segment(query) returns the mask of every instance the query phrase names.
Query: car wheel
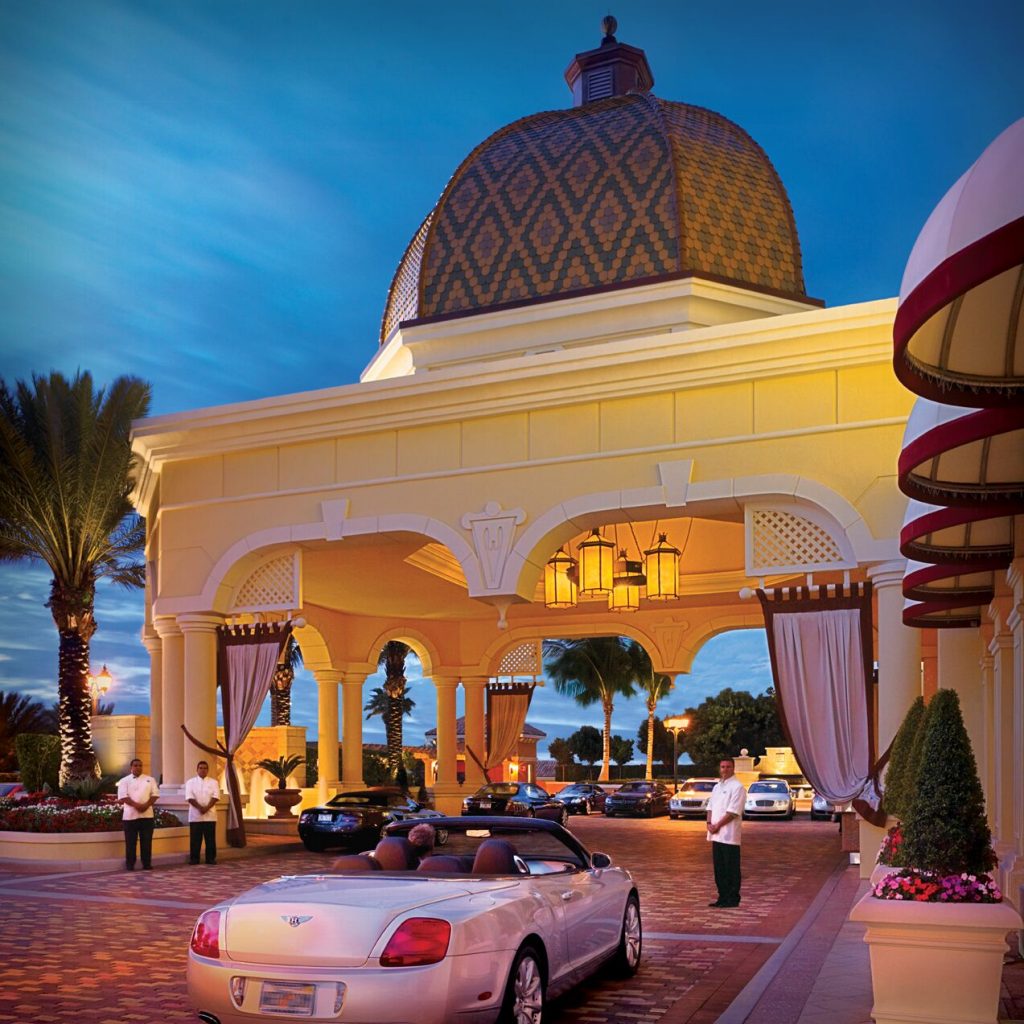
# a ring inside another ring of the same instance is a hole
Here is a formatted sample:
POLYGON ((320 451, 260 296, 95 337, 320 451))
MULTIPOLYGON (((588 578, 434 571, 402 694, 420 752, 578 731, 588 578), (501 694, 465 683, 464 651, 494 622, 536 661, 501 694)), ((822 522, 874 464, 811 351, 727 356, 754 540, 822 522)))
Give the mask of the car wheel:
POLYGON ((526 944, 516 953, 506 987, 498 1024, 541 1024, 545 1003, 545 985, 540 956, 533 946, 526 944))
POLYGON ((303 840, 304 847, 307 851, 315 853, 322 853, 325 849, 325 841, 321 838, 312 836, 303 840))
POLYGON ((639 968, 642 952, 642 926, 638 896, 632 892, 627 901, 624 913, 619 945, 612 960, 612 970, 621 977, 629 977, 635 974, 639 968))

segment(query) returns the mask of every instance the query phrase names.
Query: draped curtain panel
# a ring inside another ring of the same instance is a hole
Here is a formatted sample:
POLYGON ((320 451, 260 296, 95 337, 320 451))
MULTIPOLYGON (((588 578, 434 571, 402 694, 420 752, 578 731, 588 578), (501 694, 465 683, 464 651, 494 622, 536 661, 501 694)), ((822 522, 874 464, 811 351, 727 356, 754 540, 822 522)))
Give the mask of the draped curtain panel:
POLYGON ((873 824, 884 825, 878 772, 885 760, 876 764, 871 688, 873 669, 871 599, 870 582, 843 588, 823 587, 816 596, 803 587, 774 593, 758 592, 764 614, 774 680, 783 728, 807 779, 817 792, 833 803, 852 803, 859 814, 873 824))
POLYGON ((487 748, 483 759, 466 744, 466 750, 488 778, 490 769, 501 764, 515 751, 524 727, 535 684, 525 683, 492 684, 487 687, 486 741, 487 748))
POLYGON ((192 742, 212 755, 226 759, 225 779, 228 798, 228 843, 234 847, 245 847, 246 841, 242 813, 240 787, 233 758, 257 719, 272 682, 274 672, 291 631, 291 624, 253 624, 218 628, 218 680, 221 691, 225 741, 213 747, 202 742, 182 727, 192 742))

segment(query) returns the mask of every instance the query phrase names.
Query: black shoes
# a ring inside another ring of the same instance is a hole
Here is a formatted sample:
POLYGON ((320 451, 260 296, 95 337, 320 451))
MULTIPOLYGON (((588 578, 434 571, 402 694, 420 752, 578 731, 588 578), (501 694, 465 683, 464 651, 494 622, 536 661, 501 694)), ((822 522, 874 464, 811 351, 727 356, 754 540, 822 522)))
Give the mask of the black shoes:
POLYGON ((714 908, 720 908, 724 905, 720 901, 716 901, 708 904, 709 907, 714 908))
POLYGON ((722 909, 727 908, 739 908, 739 901, 733 902, 724 902, 720 900, 708 904, 709 907, 722 909))

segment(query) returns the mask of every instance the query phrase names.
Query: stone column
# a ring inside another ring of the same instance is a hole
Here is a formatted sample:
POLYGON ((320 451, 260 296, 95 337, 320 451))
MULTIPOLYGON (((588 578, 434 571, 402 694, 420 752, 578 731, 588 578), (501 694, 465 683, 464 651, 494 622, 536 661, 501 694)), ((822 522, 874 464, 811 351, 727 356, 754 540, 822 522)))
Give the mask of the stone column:
POLYGON ((180 727, 184 720, 184 650, 183 637, 176 620, 173 616, 155 618, 154 625, 161 640, 162 656, 162 702, 161 723, 162 791, 172 792, 181 791, 185 780, 184 770, 184 737, 180 727))
POLYGON ((345 673, 342 683, 342 713, 343 727, 342 750, 342 784, 345 789, 359 789, 364 787, 362 776, 363 730, 363 676, 345 673))
MULTIPOLYGON (((222 616, 206 613, 189 613, 178 616, 178 624, 184 638, 184 722, 188 730, 196 739, 209 746, 216 746, 217 736, 217 628, 225 622, 222 616)), ((183 752, 185 777, 191 777, 199 760, 212 761, 214 757, 185 737, 183 752)))
POLYGON ((486 782, 484 773, 468 751, 470 747, 482 761, 485 756, 485 704, 487 677, 466 677, 461 681, 465 691, 465 725, 464 732, 466 748, 465 781, 468 790, 474 791, 486 782))
POLYGON ((984 762, 984 719, 983 692, 979 676, 980 639, 977 629, 944 629, 938 631, 938 682, 940 688, 955 690, 959 697, 963 718, 979 768, 984 762))
MULTIPOLYGON (((1006 864, 1003 878, 1004 888, 1019 910, 1024 900, 1024 772, 1021 767, 1024 763, 1024 558, 1017 558, 1007 570, 1006 579, 1012 591, 1012 604, 1006 621, 1012 637, 1013 699, 1012 722, 1012 750, 1010 760, 998 766, 1000 772, 1010 776, 1012 809, 1014 853, 1012 862, 1006 864)), ((1024 549, 1024 517, 1017 517, 1017 551, 1024 549)), ((1024 936, 1019 944, 1024 952, 1024 936)))
POLYGON ((316 668, 312 670, 318 689, 318 789, 321 799, 326 799, 329 789, 336 789, 338 785, 339 697, 338 690, 343 678, 343 672, 328 668, 316 668))
POLYGON ((995 728, 993 757, 995 770, 994 801, 994 843, 1001 860, 1014 850, 1014 799, 1015 777, 1020 774, 1020 766, 1013 761, 1014 745, 1014 695, 1013 636, 1006 628, 1004 619, 998 624, 989 648, 993 659, 993 686, 995 717, 995 728))
POLYGON ((163 717, 162 696, 162 644, 159 636, 152 627, 143 629, 142 641, 150 656, 151 671, 150 678, 150 763, 146 770, 159 781, 163 770, 162 745, 162 721, 163 717))
POLYGON ((456 690, 458 682, 456 678, 434 676, 433 681, 437 691, 437 757, 438 769, 435 787, 435 807, 445 814, 459 814, 461 809, 461 790, 457 781, 457 763, 456 690))
POLYGON ((993 678, 994 659, 990 650, 993 633, 991 626, 983 624, 979 630, 982 651, 979 661, 980 678, 983 696, 983 727, 984 731, 983 756, 978 765, 986 802, 986 813, 990 829, 995 830, 995 819, 996 737, 998 733, 997 711, 995 701, 995 688, 993 678))
POLYGON ((885 751, 892 741, 913 701, 921 692, 921 663, 919 630, 903 625, 902 616, 903 604, 902 585, 905 563, 901 561, 871 567, 868 572, 877 595, 878 661, 878 718, 877 741, 879 754, 885 751))

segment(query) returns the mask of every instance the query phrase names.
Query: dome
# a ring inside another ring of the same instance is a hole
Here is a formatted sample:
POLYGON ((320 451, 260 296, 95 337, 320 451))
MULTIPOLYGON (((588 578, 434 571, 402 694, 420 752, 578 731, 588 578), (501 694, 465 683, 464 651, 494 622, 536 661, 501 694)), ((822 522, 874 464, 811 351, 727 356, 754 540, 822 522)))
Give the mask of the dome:
POLYGON ((604 63, 603 96, 569 109, 530 115, 497 131, 469 154, 413 237, 392 280, 382 321, 381 344, 404 322, 440 319, 667 279, 695 276, 806 301, 799 243, 790 203, 780 178, 762 148, 739 126, 711 110, 659 98, 641 88, 652 81, 642 51, 619 44, 578 55, 570 69, 593 94, 604 63), (649 78, 637 74, 620 96, 609 83, 608 57, 638 55, 649 78))

